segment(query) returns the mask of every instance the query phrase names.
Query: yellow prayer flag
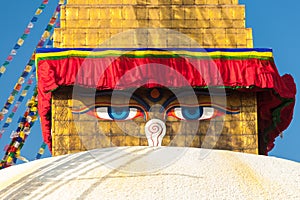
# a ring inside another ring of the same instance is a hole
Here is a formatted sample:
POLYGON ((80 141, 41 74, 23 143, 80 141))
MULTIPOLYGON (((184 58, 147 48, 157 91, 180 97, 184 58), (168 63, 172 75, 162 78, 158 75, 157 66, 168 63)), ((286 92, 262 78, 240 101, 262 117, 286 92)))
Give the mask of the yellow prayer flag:
POLYGON ((46 38, 45 39, 49 37, 50 37, 50 32, 49 31, 45 31, 42 36, 42 38, 46 38))
POLYGON ((41 148, 40 147, 39 154, 44 154, 44 150, 45 149, 41 148))
POLYGON ((7 118, 5 123, 11 123, 12 122, 12 118, 9 117, 7 118))
POLYGON ((6 70, 7 69, 3 66, 1 66, 0 71, 0 73, 4 73, 6 70))
POLYGON ((19 134, 22 139, 26 138, 25 137, 24 131, 21 131, 19 134))
POLYGON ((35 15, 39 15, 43 12, 42 11, 41 9, 37 9, 36 13, 35 14, 35 15))
POLYGON ((7 163, 12 163, 13 160, 12 157, 9 156, 7 159, 7 163))
POLYGON ((27 65, 25 69, 26 72, 30 72, 32 68, 32 66, 28 65, 27 65))
POLYGON ((20 38, 17 43, 19 46, 22 46, 24 42, 24 40, 20 38))

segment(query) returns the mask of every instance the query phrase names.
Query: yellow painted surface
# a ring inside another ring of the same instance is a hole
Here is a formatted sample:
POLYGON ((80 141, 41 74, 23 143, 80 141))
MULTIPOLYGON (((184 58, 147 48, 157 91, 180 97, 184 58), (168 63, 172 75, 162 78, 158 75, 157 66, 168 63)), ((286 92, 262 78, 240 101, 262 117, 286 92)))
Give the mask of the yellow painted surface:
POLYGON ((234 4, 238 4, 238 0, 67 0, 68 5, 74 4, 76 5, 79 4, 87 5, 85 4, 92 5, 98 5, 100 4, 105 5, 109 5, 113 4, 117 5, 126 4, 130 4, 149 5, 166 5, 170 4, 179 5, 188 5, 203 4, 203 5, 207 4, 216 5, 223 4, 227 5, 234 4))
POLYGON ((61 16, 61 27, 55 30, 54 39, 54 46, 67 48, 78 47, 161 47, 195 47, 214 48, 218 47, 231 48, 249 48, 253 47, 253 41, 251 28, 245 28, 245 5, 239 5, 237 0, 160 0, 93 0, 89 1, 83 0, 69 0, 67 5, 62 7, 61 16), (130 37, 126 39, 122 38, 118 43, 109 41, 113 37, 114 40, 128 30, 133 30, 139 28, 170 29, 179 34, 183 34, 195 42, 181 44, 175 40, 169 39, 165 35, 160 39, 153 39, 146 36, 145 41, 135 40, 138 36, 130 37))

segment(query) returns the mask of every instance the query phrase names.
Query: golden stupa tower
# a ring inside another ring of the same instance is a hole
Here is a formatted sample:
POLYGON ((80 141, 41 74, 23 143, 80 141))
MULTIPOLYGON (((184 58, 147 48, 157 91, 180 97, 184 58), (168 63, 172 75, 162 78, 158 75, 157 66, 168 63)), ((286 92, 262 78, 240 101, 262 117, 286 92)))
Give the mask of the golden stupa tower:
MULTIPOLYGON (((245 5, 238 5, 238 0, 68 0, 66 5, 61 8, 60 28, 55 29, 54 36, 54 48, 83 48, 114 47, 118 48, 127 47, 158 47, 175 48, 179 47, 190 48, 194 47, 209 48, 253 48, 252 29, 245 27, 245 5), (173 37, 168 37, 168 34, 161 35, 161 30, 168 30, 172 33, 183 35, 191 39, 183 42, 173 37), (138 29, 146 30, 146 35, 133 33, 138 29)), ((73 102, 70 91, 61 90, 53 93, 52 100, 52 155, 59 155, 86 150, 81 141, 82 137, 91 142, 89 144, 91 148, 98 148, 102 146, 107 146, 111 143, 125 145, 147 145, 146 140, 141 140, 128 136, 124 136, 124 141, 118 137, 102 138, 102 144, 99 146, 99 138, 91 133, 95 126, 94 122, 87 121, 85 126, 76 130, 71 109, 73 102), (79 138, 77 131, 87 133, 79 138)), ((224 132, 216 148, 252 153, 258 154, 257 105, 255 92, 247 94, 235 94, 229 102, 232 106, 242 106, 242 112, 234 118, 226 118, 224 132)), ((113 123, 102 122, 102 127, 116 133, 118 129, 113 123)), ((193 143, 200 143, 204 136, 198 136, 193 143)), ((170 125, 176 129, 176 122, 170 125)), ((215 138, 211 138, 211 142, 216 142, 215 138)))
MULTIPOLYGON (((99 47, 99 45, 114 36, 125 31, 140 28, 159 28, 170 29, 182 33, 196 41, 202 48, 253 48, 252 33, 252 28, 245 28, 245 5, 238 5, 238 0, 68 0, 66 6, 62 7, 61 12, 61 27, 55 30, 54 39, 54 47, 67 48, 89 47, 90 48, 99 47)), ((127 40, 114 41, 119 47, 133 47, 139 44, 138 38, 129 38, 127 40)), ((161 44, 161 46, 172 47, 179 47, 178 41, 168 41, 168 39, 161 38, 155 45, 161 44)), ((186 48, 190 44, 184 44, 186 48)), ((150 42, 155 43, 155 40, 150 42)))

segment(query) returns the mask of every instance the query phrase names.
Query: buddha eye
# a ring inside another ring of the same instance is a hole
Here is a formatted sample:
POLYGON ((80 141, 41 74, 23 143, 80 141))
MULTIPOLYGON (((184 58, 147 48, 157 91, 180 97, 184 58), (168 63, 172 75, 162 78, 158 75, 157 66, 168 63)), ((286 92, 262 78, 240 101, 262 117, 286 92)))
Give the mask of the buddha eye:
POLYGON ((187 107, 183 106, 184 107, 174 107, 170 109, 167 113, 167 116, 172 116, 181 120, 203 120, 210 119, 215 116, 215 109, 211 107, 195 106, 191 107, 187 107))
POLYGON ((140 116, 143 116, 142 112, 137 108, 131 107, 123 107, 103 106, 101 107, 96 107, 95 110, 95 114, 99 119, 110 120, 130 120, 140 116))
POLYGON ((143 108, 139 106, 125 105, 117 105, 113 106, 109 104, 105 103, 98 103, 95 105, 93 105, 82 108, 78 110, 72 110, 73 115, 74 114, 87 114, 95 117, 101 120, 113 120, 117 121, 124 120, 130 120, 134 119, 138 117, 143 117, 146 121, 147 117, 147 114, 143 108))
POLYGON ((209 103, 202 103, 198 105, 183 105, 175 104, 168 106, 170 107, 165 110, 167 111, 165 116, 168 117, 174 117, 180 120, 206 120, 210 119, 227 114, 236 114, 240 113, 240 109, 234 109, 217 105, 213 105, 209 103))

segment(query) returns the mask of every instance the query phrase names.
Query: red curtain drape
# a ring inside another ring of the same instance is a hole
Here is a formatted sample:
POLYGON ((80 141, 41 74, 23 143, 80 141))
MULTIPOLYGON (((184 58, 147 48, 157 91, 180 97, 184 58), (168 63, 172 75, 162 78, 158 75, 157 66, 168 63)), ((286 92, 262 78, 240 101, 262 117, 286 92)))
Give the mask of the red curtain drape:
POLYGON ((259 129, 265 136, 268 152, 274 147, 274 139, 290 124, 293 114, 294 104, 296 89, 293 78, 289 75, 280 76, 272 59, 261 59, 257 58, 239 59, 219 58, 215 59, 183 58, 179 57, 169 58, 145 57, 147 58, 133 58, 124 56, 116 57, 86 58, 71 56, 70 57, 55 59, 51 58, 38 60, 38 69, 37 73, 38 79, 39 104, 38 107, 42 125, 42 129, 44 140, 51 149, 51 120, 49 119, 51 91, 61 86, 66 86, 75 85, 102 90, 113 89, 122 90, 127 88, 144 87, 152 87, 161 86, 174 88, 187 86, 198 87, 224 87, 244 91, 257 91, 259 95, 258 107, 259 113, 259 129))

